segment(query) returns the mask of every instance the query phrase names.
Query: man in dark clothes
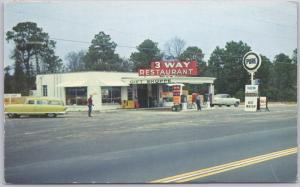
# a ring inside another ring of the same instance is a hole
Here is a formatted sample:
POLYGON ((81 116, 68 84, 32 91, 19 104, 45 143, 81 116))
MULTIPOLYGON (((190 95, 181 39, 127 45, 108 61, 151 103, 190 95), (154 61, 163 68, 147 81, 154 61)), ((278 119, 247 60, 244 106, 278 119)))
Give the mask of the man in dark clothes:
POLYGON ((199 93, 196 97, 197 110, 201 110, 201 98, 199 93))
POLYGON ((88 99, 88 116, 91 117, 92 107, 93 105, 94 107, 93 103, 92 96, 91 94, 90 97, 88 99))

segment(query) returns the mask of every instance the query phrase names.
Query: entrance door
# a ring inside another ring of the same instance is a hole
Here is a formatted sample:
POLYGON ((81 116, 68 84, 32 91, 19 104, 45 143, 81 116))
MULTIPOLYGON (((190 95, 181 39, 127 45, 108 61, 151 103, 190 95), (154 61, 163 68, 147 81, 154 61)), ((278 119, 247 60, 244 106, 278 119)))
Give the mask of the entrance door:
POLYGON ((148 92, 147 85, 145 84, 141 84, 137 85, 137 92, 138 98, 138 102, 140 106, 140 108, 147 108, 148 106, 148 92))
POLYGON ((151 92, 152 92, 151 94, 152 96, 150 100, 150 107, 158 107, 159 100, 158 89, 158 84, 152 84, 151 87, 151 92))

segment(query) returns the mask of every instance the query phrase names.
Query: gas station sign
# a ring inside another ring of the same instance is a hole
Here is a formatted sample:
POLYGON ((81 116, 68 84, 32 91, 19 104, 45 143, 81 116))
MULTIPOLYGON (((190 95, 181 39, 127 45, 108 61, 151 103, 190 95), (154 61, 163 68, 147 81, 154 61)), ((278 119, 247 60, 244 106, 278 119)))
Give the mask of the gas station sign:
POLYGON ((246 53, 243 58, 243 65, 246 70, 250 73, 255 72, 257 71, 261 64, 261 59, 260 55, 257 54, 251 51, 247 53, 246 53))
POLYGON ((254 75, 255 73, 261 65, 261 59, 260 55, 252 51, 250 51, 246 53, 243 58, 243 65, 247 72, 248 71, 250 73, 251 77, 251 85, 245 85, 245 111, 257 111, 258 90, 258 85, 254 83, 254 75))
POLYGON ((245 111, 257 111, 257 106, 258 90, 258 85, 245 85, 245 111))

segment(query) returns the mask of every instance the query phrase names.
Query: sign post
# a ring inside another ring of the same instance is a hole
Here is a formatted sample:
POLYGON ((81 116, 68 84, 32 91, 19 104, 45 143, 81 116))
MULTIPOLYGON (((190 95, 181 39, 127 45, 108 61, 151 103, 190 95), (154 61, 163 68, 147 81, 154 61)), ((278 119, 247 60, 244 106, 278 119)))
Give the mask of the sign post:
POLYGON ((261 59, 260 55, 254 52, 250 51, 251 52, 246 53, 243 58, 243 65, 246 70, 250 73, 251 77, 251 85, 245 85, 245 111, 257 111, 257 107, 258 91, 258 85, 255 85, 254 82, 254 75, 255 73, 261 65, 261 59))

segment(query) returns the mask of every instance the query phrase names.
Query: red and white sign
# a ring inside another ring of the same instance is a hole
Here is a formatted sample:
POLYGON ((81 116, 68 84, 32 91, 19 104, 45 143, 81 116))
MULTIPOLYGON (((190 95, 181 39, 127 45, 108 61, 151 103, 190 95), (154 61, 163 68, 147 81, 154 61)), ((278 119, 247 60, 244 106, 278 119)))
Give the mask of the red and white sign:
POLYGON ((154 61, 156 62, 151 62, 151 69, 161 69, 178 68, 185 68, 189 69, 192 68, 196 68, 197 66, 197 62, 195 61, 181 61, 183 62, 177 61, 154 61))
POLYGON ((176 105, 180 104, 180 96, 181 86, 179 85, 174 85, 172 86, 173 96, 173 101, 174 105, 176 105))
POLYGON ((139 76, 175 76, 173 75, 180 76, 193 76, 197 75, 197 69, 195 69, 189 68, 191 69, 183 68, 173 68, 171 69, 139 69, 138 74, 139 72, 139 76))
POLYGON ((139 72, 139 76, 195 76, 198 74, 197 67, 197 62, 195 61, 185 61, 181 62, 175 61, 158 61, 154 62, 151 62, 151 68, 149 69, 139 69, 138 74, 139 72))
POLYGON ((267 107, 267 98, 265 97, 260 97, 260 108, 263 109, 261 108, 266 109, 267 107))

